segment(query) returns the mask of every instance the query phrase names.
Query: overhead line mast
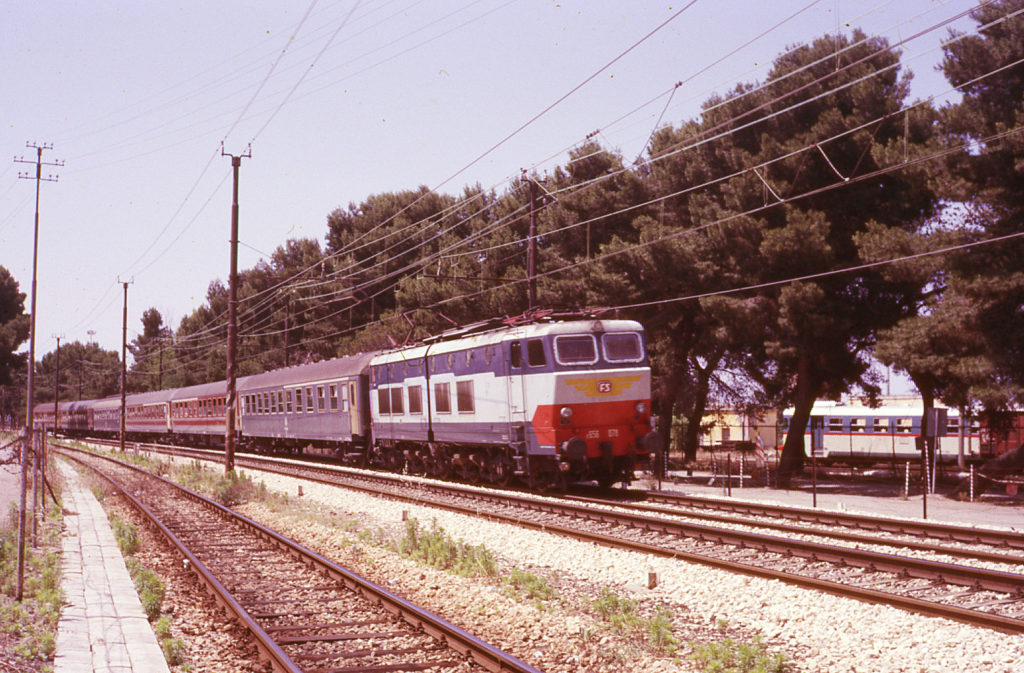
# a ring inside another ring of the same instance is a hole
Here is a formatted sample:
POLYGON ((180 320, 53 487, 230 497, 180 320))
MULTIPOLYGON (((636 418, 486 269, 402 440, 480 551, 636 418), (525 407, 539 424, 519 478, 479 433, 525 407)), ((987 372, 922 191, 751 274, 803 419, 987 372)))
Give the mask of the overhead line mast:
POLYGON ((242 158, 251 158, 251 147, 242 155, 231 155, 225 152, 222 143, 221 150, 222 156, 231 156, 233 172, 233 192, 231 218, 229 289, 228 318, 226 356, 226 372, 227 380, 226 403, 225 458, 224 466, 226 473, 234 469, 236 413, 237 402, 236 385, 237 306, 237 268, 239 209, 238 193, 239 185, 239 169, 242 158))
MULTIPOLYGON (((41 158, 44 149, 52 149, 52 144, 46 143, 39 145, 27 141, 26 147, 36 149, 37 156, 34 162, 23 157, 14 157, 14 163, 36 164, 36 170, 34 178, 36 185, 33 250, 33 268, 31 286, 30 313, 30 340, 27 375, 26 410, 25 432, 21 460, 21 480, 19 510, 19 529, 16 600, 21 602, 23 595, 24 573, 27 464, 33 435, 34 360, 38 247, 40 187, 41 181, 58 182, 58 177, 51 175, 44 178, 41 173, 41 166, 63 166, 63 161, 43 162, 41 158)), ((34 179, 28 172, 19 172, 18 177, 22 179, 34 179)))

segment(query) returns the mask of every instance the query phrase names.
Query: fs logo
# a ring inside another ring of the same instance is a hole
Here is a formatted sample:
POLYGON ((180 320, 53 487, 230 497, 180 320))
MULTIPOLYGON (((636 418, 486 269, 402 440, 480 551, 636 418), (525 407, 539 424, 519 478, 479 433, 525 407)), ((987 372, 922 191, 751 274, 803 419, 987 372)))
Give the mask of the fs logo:
POLYGON ((588 397, 608 396, 617 395, 632 387, 634 383, 640 381, 643 377, 639 375, 630 375, 603 379, 587 378, 565 379, 566 384, 574 388, 588 397))

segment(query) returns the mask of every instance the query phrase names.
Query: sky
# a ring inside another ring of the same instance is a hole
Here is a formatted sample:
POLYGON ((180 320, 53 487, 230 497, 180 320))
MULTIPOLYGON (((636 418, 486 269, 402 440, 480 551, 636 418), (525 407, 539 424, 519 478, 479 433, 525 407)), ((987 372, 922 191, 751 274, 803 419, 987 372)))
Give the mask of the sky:
POLYGON ((25 143, 48 144, 42 173, 60 178, 40 185, 37 285, 36 358, 55 349, 55 336, 121 351, 123 282, 128 281, 128 341, 140 333, 142 312, 155 306, 171 328, 203 303, 209 282, 228 276, 232 187, 230 154, 252 153, 240 162, 240 269, 250 268, 290 238, 325 239, 328 213, 376 194, 425 186, 452 195, 475 183, 501 192, 522 169, 542 173, 566 162, 569 150, 595 131, 598 142, 633 161, 658 123, 675 125, 698 116, 701 102, 745 82, 763 81, 773 59, 790 46, 857 27, 903 45, 903 63, 913 73, 912 98, 950 99, 949 86, 936 70, 948 26, 967 32, 976 26, 968 17, 929 31, 975 5, 964 0, 703 0, 675 3, 610 0, 355 0, 283 1, 25 0, 3 3, 0 19, 7 28, 0 44, 2 118, 0 149, 12 158, 0 163, 0 265, 10 270, 26 295, 31 291, 36 152, 25 143))

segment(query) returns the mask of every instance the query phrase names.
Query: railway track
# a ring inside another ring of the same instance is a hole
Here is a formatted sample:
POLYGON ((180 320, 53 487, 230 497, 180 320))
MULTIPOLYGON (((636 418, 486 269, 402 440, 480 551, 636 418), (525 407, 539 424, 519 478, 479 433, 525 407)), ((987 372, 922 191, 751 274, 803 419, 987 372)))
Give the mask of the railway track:
MULTIPOLYGON (((993 554, 1012 570, 996 570, 808 540, 756 532, 732 522, 726 528, 677 518, 674 512, 639 512, 605 501, 567 501, 418 480, 412 481, 392 475, 373 475, 280 459, 239 456, 236 464, 339 485, 410 502, 542 530, 643 553, 676 558, 737 572, 766 577, 850 597, 1014 633, 1024 633, 1024 559, 1015 554, 993 554)), ((938 525, 939 536, 952 534, 948 526, 938 525)), ((883 543, 893 547, 903 547, 904 541, 883 543)), ((980 555, 991 561, 993 552, 984 552, 980 555)), ((841 514, 840 529, 850 515, 841 514)), ((188 449, 182 455, 200 456, 188 449)), ((877 538, 871 538, 874 545, 882 544, 877 538)), ((935 526, 911 522, 921 527, 935 526)), ((941 551, 948 552, 948 542, 941 551)))
POLYGON ((242 623, 252 635, 263 658, 270 662, 274 670, 287 673, 339 671, 418 671, 443 670, 539 673, 536 669, 484 642, 452 624, 286 538, 206 498, 134 466, 62 445, 58 451, 95 471, 120 491, 178 550, 216 600, 242 623))

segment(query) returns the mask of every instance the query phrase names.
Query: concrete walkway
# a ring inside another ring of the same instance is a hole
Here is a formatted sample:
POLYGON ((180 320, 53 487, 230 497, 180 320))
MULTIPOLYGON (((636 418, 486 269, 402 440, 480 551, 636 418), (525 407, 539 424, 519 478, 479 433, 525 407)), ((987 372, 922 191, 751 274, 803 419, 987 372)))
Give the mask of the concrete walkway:
POLYGON ((62 542, 62 587, 66 601, 59 621, 54 673, 168 673, 169 669, 150 625, 144 613, 104 510, 77 472, 64 461, 57 462, 66 483, 63 494, 65 532, 62 542))

